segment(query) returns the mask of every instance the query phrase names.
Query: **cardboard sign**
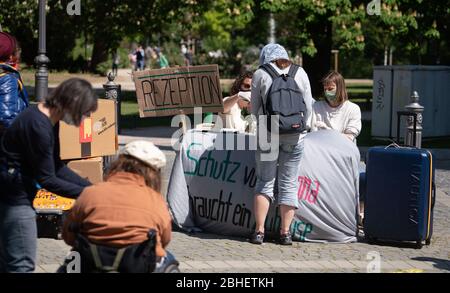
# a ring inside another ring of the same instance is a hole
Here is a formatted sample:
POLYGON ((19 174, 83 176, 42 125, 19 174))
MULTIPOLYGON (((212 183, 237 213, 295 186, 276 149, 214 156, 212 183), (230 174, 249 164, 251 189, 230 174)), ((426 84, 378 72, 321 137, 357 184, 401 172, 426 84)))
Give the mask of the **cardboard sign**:
POLYGON ((33 207, 37 210, 43 209, 44 210, 60 210, 65 211, 70 210, 75 202, 76 200, 63 197, 50 192, 44 189, 40 189, 37 193, 33 202, 33 207))
POLYGON ((197 66, 173 68, 136 72, 134 74, 137 98, 139 106, 140 117, 170 116, 182 113, 187 114, 193 114, 195 107, 202 107, 203 112, 223 112, 223 106, 218 67, 218 65, 206 65, 204 66, 197 66))
POLYGON ((99 99, 97 111, 91 114, 91 117, 85 119, 82 123, 79 128, 68 125, 61 121, 59 134, 60 142, 60 156, 62 160, 69 160, 104 156, 115 155, 117 151, 116 122, 116 109, 115 100, 99 99))

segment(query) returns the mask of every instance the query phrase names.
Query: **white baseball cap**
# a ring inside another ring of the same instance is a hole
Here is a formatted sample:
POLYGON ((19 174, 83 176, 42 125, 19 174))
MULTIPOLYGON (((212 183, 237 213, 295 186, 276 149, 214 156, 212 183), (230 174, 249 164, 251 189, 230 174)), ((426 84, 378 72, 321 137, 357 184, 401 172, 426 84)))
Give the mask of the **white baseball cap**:
POLYGON ((139 140, 128 143, 119 153, 121 154, 131 156, 157 169, 163 168, 166 164, 166 158, 163 152, 151 142, 142 140, 139 140))

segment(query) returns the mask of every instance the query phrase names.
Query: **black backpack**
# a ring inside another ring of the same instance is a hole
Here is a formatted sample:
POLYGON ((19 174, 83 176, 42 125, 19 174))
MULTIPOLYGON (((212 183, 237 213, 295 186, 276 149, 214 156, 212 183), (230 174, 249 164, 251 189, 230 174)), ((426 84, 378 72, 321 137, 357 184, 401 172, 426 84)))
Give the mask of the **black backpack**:
POLYGON ((291 65, 288 74, 280 74, 269 64, 265 64, 259 67, 267 72, 271 77, 273 82, 268 92, 267 97, 266 104, 263 103, 263 112, 267 117, 267 128, 270 133, 271 131, 271 115, 279 115, 279 134, 301 133, 306 130, 306 118, 307 110, 302 93, 294 78, 300 66, 293 64, 291 65))

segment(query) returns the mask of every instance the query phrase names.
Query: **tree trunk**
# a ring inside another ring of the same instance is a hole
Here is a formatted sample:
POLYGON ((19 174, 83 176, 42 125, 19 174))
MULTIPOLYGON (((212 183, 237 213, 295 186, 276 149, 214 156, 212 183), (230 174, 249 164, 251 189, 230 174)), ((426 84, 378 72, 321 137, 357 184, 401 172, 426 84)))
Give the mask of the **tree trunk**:
POLYGON ((92 56, 89 68, 91 72, 97 72, 96 68, 97 68, 98 64, 103 63, 101 62, 107 61, 109 49, 104 41, 99 39, 100 38, 94 38, 96 39, 94 45, 92 56))
POLYGON ((321 83, 321 80, 324 76, 331 68, 332 33, 332 24, 327 20, 327 16, 322 18, 310 28, 312 33, 314 43, 317 49, 317 53, 313 58, 304 54, 303 60, 304 68, 310 80, 312 90, 312 94, 315 99, 319 98, 323 92, 323 87, 321 83))

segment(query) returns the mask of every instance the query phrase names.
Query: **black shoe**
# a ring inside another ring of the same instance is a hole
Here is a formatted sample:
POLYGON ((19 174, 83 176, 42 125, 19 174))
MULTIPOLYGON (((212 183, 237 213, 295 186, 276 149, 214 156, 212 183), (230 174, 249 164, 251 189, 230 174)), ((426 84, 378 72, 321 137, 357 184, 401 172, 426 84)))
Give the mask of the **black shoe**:
POLYGON ((279 243, 281 245, 292 245, 292 237, 290 233, 289 232, 285 234, 281 234, 280 236, 279 243))
POLYGON ((256 232, 252 234, 250 239, 250 243, 254 244, 258 244, 259 245, 263 244, 264 237, 264 233, 260 232, 256 232))

